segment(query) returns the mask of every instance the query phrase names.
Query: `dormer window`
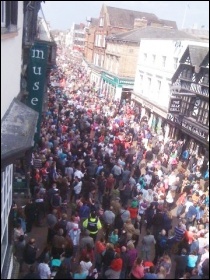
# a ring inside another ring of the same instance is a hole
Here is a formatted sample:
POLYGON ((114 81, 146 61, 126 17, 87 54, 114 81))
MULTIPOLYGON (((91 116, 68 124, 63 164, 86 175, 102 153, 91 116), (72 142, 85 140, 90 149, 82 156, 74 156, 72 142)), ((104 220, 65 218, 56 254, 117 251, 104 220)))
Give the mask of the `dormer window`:
POLYGON ((104 18, 102 17, 101 16, 99 26, 102 27, 104 26, 104 18))

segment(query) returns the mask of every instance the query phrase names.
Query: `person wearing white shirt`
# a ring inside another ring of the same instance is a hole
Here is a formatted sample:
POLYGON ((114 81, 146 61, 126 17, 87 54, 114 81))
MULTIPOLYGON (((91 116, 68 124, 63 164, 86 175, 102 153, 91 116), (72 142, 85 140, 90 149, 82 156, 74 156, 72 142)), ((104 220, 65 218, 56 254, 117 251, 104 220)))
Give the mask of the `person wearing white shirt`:
POLYGON ((50 279, 51 277, 51 272, 50 268, 48 264, 48 260, 49 262, 48 258, 45 258, 43 262, 38 265, 38 272, 41 279, 50 279))
POLYGON ((188 199, 185 204, 185 214, 186 212, 187 214, 189 207, 193 205, 192 199, 191 195, 189 198, 188 196, 188 199))
POLYGON ((82 189, 82 182, 77 176, 74 178, 73 187, 75 196, 75 200, 76 200, 78 199, 82 189))
POLYGON ((77 177, 80 179, 81 179, 85 176, 84 175, 79 169, 75 169, 77 170, 74 172, 74 178, 77 177))
POLYGON ((87 255, 85 259, 85 260, 80 262, 82 272, 87 274, 88 275, 91 268, 93 264, 92 263, 90 260, 90 259, 87 255))

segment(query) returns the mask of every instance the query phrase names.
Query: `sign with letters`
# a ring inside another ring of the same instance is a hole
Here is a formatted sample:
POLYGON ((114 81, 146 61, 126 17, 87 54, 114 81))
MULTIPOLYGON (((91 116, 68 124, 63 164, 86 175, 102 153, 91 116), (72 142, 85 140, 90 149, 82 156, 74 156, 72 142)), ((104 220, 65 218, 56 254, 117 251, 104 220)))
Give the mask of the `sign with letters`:
POLYGON ((168 112, 171 113, 175 113, 175 114, 180 112, 182 99, 178 98, 171 98, 168 112))
POLYGON ((208 133, 200 128, 193 125, 193 124, 186 122, 188 121, 183 121, 182 123, 182 127, 189 131, 193 134, 198 136, 203 139, 207 139, 208 137, 208 133))
POLYGON ((35 141, 38 140, 38 139, 40 132, 41 121, 44 90, 46 75, 48 56, 48 46, 40 43, 39 42, 35 42, 33 46, 31 48, 29 54, 28 76, 28 80, 27 89, 29 93, 28 98, 27 105, 39 113, 39 118, 37 124, 37 132, 35 135, 35 141))

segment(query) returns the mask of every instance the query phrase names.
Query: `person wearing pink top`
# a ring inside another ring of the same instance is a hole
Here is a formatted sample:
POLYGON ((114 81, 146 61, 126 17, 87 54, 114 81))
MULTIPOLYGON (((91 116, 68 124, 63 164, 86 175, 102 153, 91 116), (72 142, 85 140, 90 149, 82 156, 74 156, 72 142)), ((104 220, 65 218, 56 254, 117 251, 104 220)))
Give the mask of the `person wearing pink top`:
POLYGON ((144 275, 144 270, 143 261, 139 256, 135 261, 131 270, 130 277, 132 279, 143 279, 144 275))

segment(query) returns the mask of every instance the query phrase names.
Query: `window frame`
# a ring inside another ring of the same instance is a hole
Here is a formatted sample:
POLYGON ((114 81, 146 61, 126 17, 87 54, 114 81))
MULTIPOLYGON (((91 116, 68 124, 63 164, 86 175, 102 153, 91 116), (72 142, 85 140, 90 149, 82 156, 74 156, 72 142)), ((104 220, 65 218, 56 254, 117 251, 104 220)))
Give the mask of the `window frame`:
POLYGON ((2 34, 12 32, 17 32, 18 16, 18 2, 20 1, 1 1, 1 9, 3 4, 4 6, 3 11, 5 17, 3 22, 2 20, 2 10, 1 13, 1 32, 2 34))
POLYGON ((6 26, 6 1, 1 1, 1 29, 2 27, 5 28, 6 26))

